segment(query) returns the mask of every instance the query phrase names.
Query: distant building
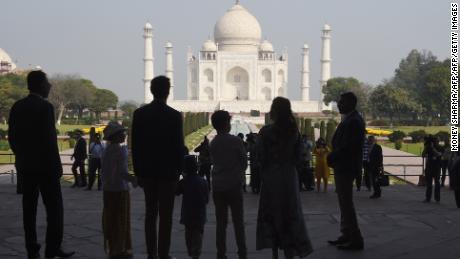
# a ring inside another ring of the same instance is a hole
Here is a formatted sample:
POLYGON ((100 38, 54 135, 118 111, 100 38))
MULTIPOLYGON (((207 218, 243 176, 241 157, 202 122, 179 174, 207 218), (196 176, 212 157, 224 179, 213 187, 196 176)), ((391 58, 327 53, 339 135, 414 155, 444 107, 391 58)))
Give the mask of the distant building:
POLYGON ((0 74, 4 74, 13 72, 16 68, 16 66, 13 62, 8 54, 4 50, 0 48, 0 74))

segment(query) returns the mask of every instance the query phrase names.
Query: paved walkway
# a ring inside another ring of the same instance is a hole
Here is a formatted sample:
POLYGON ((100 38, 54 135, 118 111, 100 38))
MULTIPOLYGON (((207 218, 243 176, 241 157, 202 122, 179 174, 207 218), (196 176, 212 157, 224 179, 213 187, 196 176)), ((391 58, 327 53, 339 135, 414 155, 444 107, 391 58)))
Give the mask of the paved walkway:
MULTIPOLYGON (((454 208, 454 202, 451 191, 443 189, 441 203, 422 204, 424 188, 407 185, 386 187, 383 191, 383 198, 379 200, 369 200, 369 192, 360 192, 355 194, 355 199, 359 221, 366 243, 366 249, 361 252, 341 252, 326 244, 326 240, 337 237, 339 227, 339 218, 336 197, 331 187, 328 193, 304 192, 302 196, 304 215, 315 251, 309 258, 325 259, 342 258, 370 258, 374 259, 387 258, 438 258, 443 259, 460 258, 460 209, 454 208)), ((97 191, 86 191, 79 189, 70 189, 68 183, 63 183, 63 191, 65 210, 65 235, 64 248, 77 250, 76 259, 90 259, 106 258, 103 251, 101 227, 102 193, 97 191)), ((24 251, 21 206, 21 196, 14 194, 15 187, 4 183, 0 188, 0 259, 24 258, 24 251)), ((146 258, 143 228, 144 198, 141 189, 133 189, 131 193, 132 207, 132 230, 135 258, 146 258)), ((255 251, 255 234, 258 203, 258 196, 251 194, 245 194, 245 218, 249 259, 270 259, 270 251, 255 251)), ((179 222, 181 198, 177 198, 175 205, 171 253, 179 259, 187 258, 184 237, 184 228, 179 222)), ((214 259, 216 253, 215 244, 215 218, 213 202, 208 205, 208 222, 205 228, 203 254, 202 259, 214 259)), ((40 202, 37 223, 40 243, 44 243, 45 217, 43 206, 40 202)), ((229 259, 237 258, 233 232, 229 225, 228 242, 229 259)))

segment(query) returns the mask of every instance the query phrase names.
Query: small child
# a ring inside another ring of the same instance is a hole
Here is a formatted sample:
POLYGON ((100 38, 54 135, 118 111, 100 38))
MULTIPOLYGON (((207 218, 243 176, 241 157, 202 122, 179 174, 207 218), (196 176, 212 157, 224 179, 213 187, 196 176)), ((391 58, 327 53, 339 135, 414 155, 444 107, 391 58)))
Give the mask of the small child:
POLYGON ((186 244, 189 256, 194 259, 198 259, 201 254, 204 226, 206 219, 206 206, 208 202, 208 194, 209 196, 207 181, 198 175, 197 170, 198 169, 196 156, 188 155, 184 159, 184 178, 179 181, 176 195, 183 195, 182 201, 181 216, 180 223, 185 225, 185 236, 186 244))
POLYGON ((137 182, 135 177, 128 174, 128 148, 119 144, 124 143, 126 137, 125 130, 121 125, 115 122, 110 122, 104 130, 104 139, 108 141, 107 145, 102 156, 102 166, 103 202, 103 213, 102 217, 104 238, 104 248, 110 259, 121 258, 132 258, 132 249, 130 228, 130 199, 128 182, 131 182, 134 187, 137 187, 137 182))

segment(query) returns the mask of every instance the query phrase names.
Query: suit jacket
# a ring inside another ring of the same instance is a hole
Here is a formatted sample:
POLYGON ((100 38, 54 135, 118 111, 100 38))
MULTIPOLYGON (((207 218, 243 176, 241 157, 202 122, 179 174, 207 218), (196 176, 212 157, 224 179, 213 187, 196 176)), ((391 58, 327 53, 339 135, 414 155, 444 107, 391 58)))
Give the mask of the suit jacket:
POLYGON ((73 156, 76 161, 78 161, 85 160, 87 157, 87 153, 86 140, 82 137, 80 137, 77 141, 76 146, 75 144, 73 156))
POLYGON ((371 149, 369 155, 369 168, 371 171, 375 171, 379 168, 383 166, 383 155, 382 148, 380 145, 376 144, 374 144, 371 149))
POLYGON ((11 108, 9 118, 8 138, 11 148, 15 155, 16 159, 15 165, 17 170, 25 176, 30 175, 49 175, 61 177, 62 173, 62 168, 57 141, 57 134, 55 126, 54 108, 51 103, 36 94, 31 94, 26 97, 16 102, 11 108))
POLYGON ((357 111, 354 111, 346 117, 338 126, 334 134, 332 141, 332 150, 327 159, 329 167, 334 168, 334 172, 338 174, 349 174, 350 176, 354 176, 360 174, 362 170, 362 165, 363 147, 365 135, 365 124, 362 118, 357 111))
POLYGON ((182 117, 181 113, 175 110, 162 101, 154 100, 154 101, 136 110, 133 115, 132 130, 132 154, 134 171, 136 175, 140 177, 155 178, 166 180, 178 180, 179 174, 182 169, 185 152, 182 117))

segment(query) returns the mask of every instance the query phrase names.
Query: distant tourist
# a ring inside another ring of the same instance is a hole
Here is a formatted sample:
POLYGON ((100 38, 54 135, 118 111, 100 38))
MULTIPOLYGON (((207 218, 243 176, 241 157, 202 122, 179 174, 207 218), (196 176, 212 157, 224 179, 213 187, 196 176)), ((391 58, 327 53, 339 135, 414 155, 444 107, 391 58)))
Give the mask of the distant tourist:
POLYGON ((89 148, 89 155, 88 178, 88 185, 87 190, 91 190, 94 183, 96 179, 96 172, 97 174, 97 189, 101 191, 101 180, 100 176, 101 164, 101 159, 104 149, 104 145, 101 141, 101 136, 99 133, 95 133, 93 141, 90 143, 89 148))
POLYGON ((451 156, 451 149, 450 144, 448 139, 442 148, 441 167, 441 187, 443 187, 445 186, 445 182, 448 174, 450 175, 450 171, 448 171, 448 168, 449 160, 451 156))
POLYGON ((433 180, 435 185, 434 190, 434 198, 436 202, 440 202, 440 183, 441 163, 441 159, 442 153, 439 146, 438 139, 432 135, 428 135, 424 141, 424 149, 421 156, 425 157, 426 164, 425 165, 425 175, 426 193, 424 202, 428 203, 431 201, 433 189, 433 180))
POLYGON ((127 258, 132 258, 132 247, 130 217, 130 198, 128 182, 132 183, 135 188, 137 184, 136 178, 128 173, 128 150, 125 145, 121 145, 125 140, 126 136, 124 128, 116 122, 110 122, 104 130, 104 139, 108 141, 107 147, 104 151, 102 159, 103 204, 102 224, 104 237, 104 248, 110 259, 127 258))
POLYGON ((22 175, 22 188, 23 196, 22 200, 25 243, 28 259, 35 259, 40 258, 39 251, 41 247, 37 240, 36 224, 37 206, 39 194, 41 193, 43 202, 46 209, 47 229, 45 256, 49 258, 59 257, 64 258, 72 256, 75 252, 64 252, 61 247, 63 236, 64 217, 63 204, 60 181, 63 171, 58 148, 53 105, 46 100, 52 87, 43 71, 32 71, 27 76, 27 84, 30 95, 18 101, 12 106, 9 116, 8 140, 11 148, 15 155, 15 164, 18 175, 22 175))
POLYGON ((451 175, 450 179, 451 181, 451 185, 454 191, 457 208, 460 208, 460 154, 457 150, 457 152, 451 152, 451 157, 449 163, 449 172, 451 175))
POLYGON ((86 141, 83 136, 83 132, 80 130, 75 130, 75 136, 76 142, 73 153, 70 160, 74 160, 71 169, 74 176, 74 184, 70 187, 86 187, 87 183, 85 171, 85 161, 87 157, 87 150, 86 141), (77 170, 77 169, 79 169, 79 176, 77 170))
POLYGON ((258 135, 254 133, 251 133, 247 135, 247 148, 249 152, 249 156, 250 178, 250 184, 252 193, 258 194, 260 191, 260 166, 259 162, 257 158, 257 150, 256 146, 258 135))
POLYGON ((243 197, 243 193, 242 189, 247 165, 247 153, 242 140, 235 136, 229 134, 231 127, 231 116, 227 111, 218 110, 211 116, 212 126, 216 129, 217 134, 210 144, 210 148, 211 160, 213 165, 212 174, 212 182, 213 198, 215 206, 216 224, 216 235, 217 259, 226 259, 226 231, 228 219, 228 210, 230 207, 238 249, 238 255, 240 259, 247 259, 247 253, 244 222, 243 197))
POLYGON ((185 225, 185 237, 188 254, 192 259, 196 259, 200 257, 201 254, 204 228, 207 218, 206 217, 206 208, 209 197, 209 190, 206 181, 197 174, 197 165, 196 156, 189 155, 184 158, 184 166, 183 179, 179 181, 176 193, 178 195, 183 195, 182 199, 182 203, 180 223, 185 225))
POLYGON ((152 102, 137 109, 133 114, 132 131, 132 155, 134 171, 138 178, 139 184, 144 189, 146 210, 145 221, 145 230, 148 259, 158 258, 163 259, 171 258, 169 254, 171 241, 172 220, 176 187, 183 164, 183 160, 186 150, 184 143, 182 114, 166 104, 170 89, 170 80, 164 76, 158 76, 151 81, 151 91, 154 97, 152 102), (157 229, 157 220, 159 216, 159 221, 157 229))
POLYGON ((307 135, 303 134, 301 139, 302 157, 302 158, 299 164, 298 169, 299 180, 300 192, 302 189, 302 184, 305 188, 305 190, 310 191, 314 190, 315 189, 311 186, 314 186, 314 180, 313 171, 311 166, 312 154, 312 144, 308 139, 307 135))
POLYGON ((285 258, 305 257, 313 251, 306 227, 299 192, 299 182, 296 166, 302 160, 301 140, 289 100, 282 97, 276 97, 271 104, 270 117, 274 124, 263 127, 260 131, 260 138, 258 142, 258 156, 261 166, 261 176, 262 180, 257 221, 256 250, 272 248, 273 258, 278 258, 278 249, 284 250, 285 258))
MULTIPOLYGON (((248 151, 248 144, 245 140, 245 137, 243 133, 238 133, 237 136, 243 141, 244 147, 246 151, 246 155, 248 151)), ((243 186, 243 190, 246 194, 247 191, 246 186, 247 188, 246 177, 246 173, 244 176, 243 186)))
POLYGON ((206 180, 208 184, 208 187, 211 188, 210 184, 211 184, 210 180, 211 164, 210 154, 209 147, 209 141, 207 137, 208 136, 205 136, 203 141, 199 146, 194 149, 194 152, 198 152, 199 154, 198 158, 199 164, 199 175, 204 178, 206 177, 206 180))
POLYGON ((320 192, 321 188, 321 181, 323 181, 324 187, 323 191, 327 193, 329 174, 330 176, 330 169, 327 163, 327 157, 330 152, 330 150, 327 146, 326 142, 323 138, 319 138, 316 143, 316 146, 314 150, 314 153, 316 157, 316 165, 315 170, 316 184, 317 192, 320 192))
POLYGON ((368 191, 371 191, 371 177, 369 171, 369 147, 370 145, 367 137, 364 139, 363 150, 363 174, 361 174, 357 177, 362 177, 364 181, 364 183, 368 191))
POLYGON ((357 98, 353 92, 348 92, 341 95, 337 105, 340 113, 343 117, 333 136, 332 143, 332 150, 327 159, 329 167, 333 168, 337 194, 341 215, 341 220, 340 224, 341 236, 335 240, 328 241, 331 245, 335 245, 338 249, 347 250, 362 250, 364 247, 364 242, 358 224, 353 201, 353 182, 356 177, 362 173, 363 151, 363 144, 365 136, 365 123, 360 115, 356 110, 357 98))
POLYGON ((369 157, 368 161, 368 168, 369 174, 373 188, 374 192, 370 197, 372 199, 380 198, 382 193, 380 185, 379 178, 383 173, 383 155, 382 148, 377 142, 376 138, 372 135, 368 137, 369 150, 368 157, 369 157))

